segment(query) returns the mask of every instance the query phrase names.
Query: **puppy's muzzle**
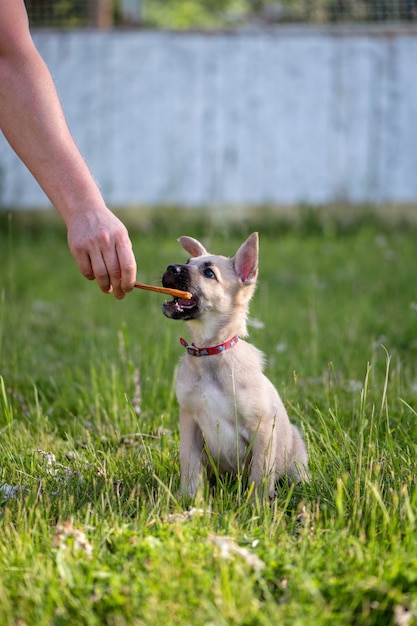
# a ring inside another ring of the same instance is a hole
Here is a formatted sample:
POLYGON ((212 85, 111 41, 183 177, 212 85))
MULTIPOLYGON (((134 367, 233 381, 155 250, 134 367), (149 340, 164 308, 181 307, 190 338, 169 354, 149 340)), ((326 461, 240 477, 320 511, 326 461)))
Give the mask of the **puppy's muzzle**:
POLYGON ((175 298, 171 301, 163 303, 162 310, 164 315, 170 318, 186 320, 195 318, 198 312, 198 300, 191 287, 188 268, 184 265, 178 264, 168 266, 162 278, 162 285, 165 287, 173 288, 191 292, 194 296, 188 300, 179 298, 175 298))

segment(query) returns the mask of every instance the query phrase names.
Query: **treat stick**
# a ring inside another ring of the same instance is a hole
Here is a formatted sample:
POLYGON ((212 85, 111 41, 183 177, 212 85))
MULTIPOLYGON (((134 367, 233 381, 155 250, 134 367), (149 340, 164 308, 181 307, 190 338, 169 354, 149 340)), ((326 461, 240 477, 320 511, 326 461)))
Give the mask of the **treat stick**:
POLYGON ((188 299, 192 299, 192 294, 189 292, 176 289, 147 285, 139 282, 135 282, 135 287, 140 289, 152 291, 170 295, 177 298, 188 299))

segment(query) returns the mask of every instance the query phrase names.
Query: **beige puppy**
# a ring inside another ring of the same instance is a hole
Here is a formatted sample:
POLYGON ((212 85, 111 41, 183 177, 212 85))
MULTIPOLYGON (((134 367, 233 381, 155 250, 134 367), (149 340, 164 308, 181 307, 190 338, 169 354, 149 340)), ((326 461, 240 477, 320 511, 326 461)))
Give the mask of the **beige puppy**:
POLYGON ((167 317, 186 321, 192 338, 191 346, 181 339, 187 353, 181 360, 176 382, 176 392, 180 408, 180 452, 181 490, 188 495, 194 495, 200 482, 202 463, 214 463, 219 473, 240 474, 245 465, 250 467, 249 479, 256 489, 265 486, 266 492, 273 497, 276 480, 285 474, 296 480, 307 480, 307 451, 299 431, 290 422, 283 404, 274 386, 262 372, 263 354, 241 338, 247 335, 246 323, 249 303, 254 292, 258 273, 258 233, 253 233, 240 247, 232 259, 208 253, 201 243, 191 237, 181 236, 179 242, 192 257, 184 264, 170 265, 163 276, 162 285, 191 292, 191 300, 177 299, 164 303, 163 312, 167 317))

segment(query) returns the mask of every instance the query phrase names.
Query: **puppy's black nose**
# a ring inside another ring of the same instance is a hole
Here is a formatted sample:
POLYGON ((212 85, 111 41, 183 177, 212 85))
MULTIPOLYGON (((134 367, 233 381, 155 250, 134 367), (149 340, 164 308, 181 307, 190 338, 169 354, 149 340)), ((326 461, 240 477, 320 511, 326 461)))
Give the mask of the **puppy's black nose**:
POLYGON ((185 277, 183 271, 183 267, 180 263, 176 265, 169 265, 166 270, 162 278, 162 283, 164 287, 170 287, 179 288, 185 290, 185 277))

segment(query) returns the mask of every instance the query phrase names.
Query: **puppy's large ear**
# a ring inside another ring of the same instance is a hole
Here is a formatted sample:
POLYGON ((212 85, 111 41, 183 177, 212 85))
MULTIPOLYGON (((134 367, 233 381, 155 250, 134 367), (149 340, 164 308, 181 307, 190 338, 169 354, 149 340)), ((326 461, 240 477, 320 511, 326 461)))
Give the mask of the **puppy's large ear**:
POLYGON ((243 283, 252 283, 256 281, 258 270, 258 258, 259 242, 258 233, 254 231, 240 247, 233 258, 233 263, 236 274, 239 276, 243 283))
POLYGON ((192 257, 196 257, 209 254, 208 253, 202 244, 197 240, 191 237, 187 236, 182 236, 177 240, 180 244, 192 257))

